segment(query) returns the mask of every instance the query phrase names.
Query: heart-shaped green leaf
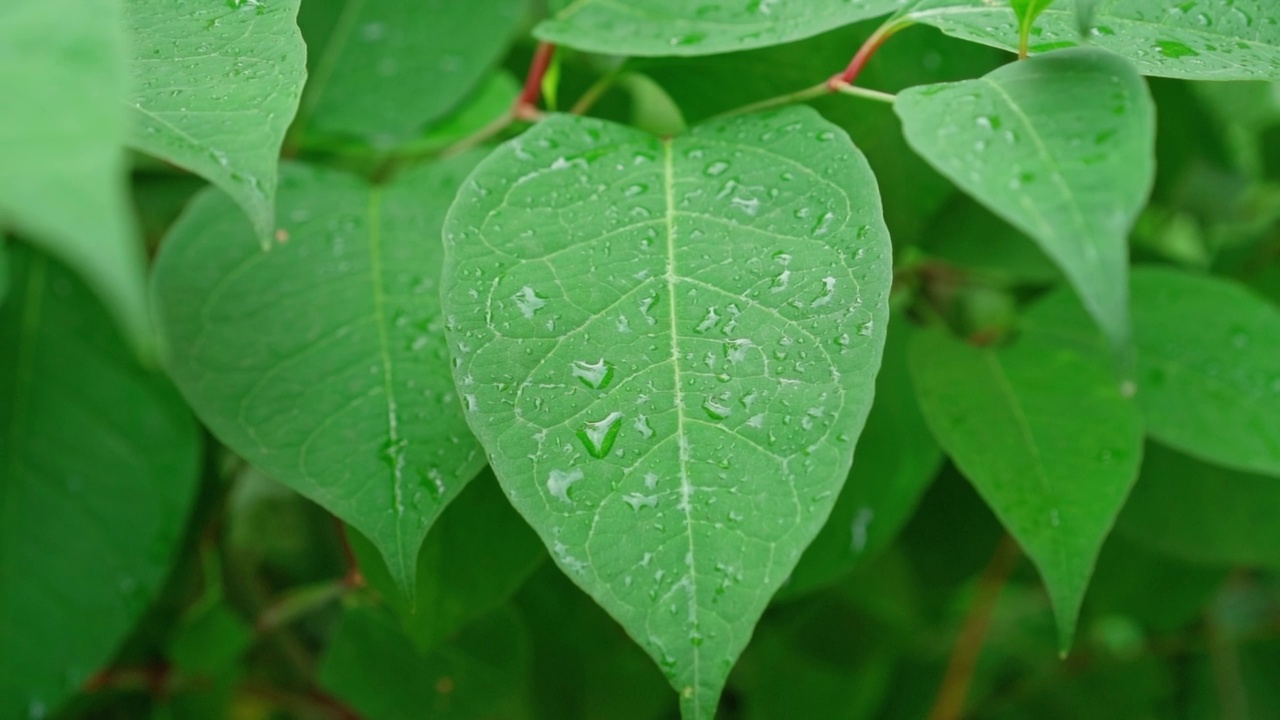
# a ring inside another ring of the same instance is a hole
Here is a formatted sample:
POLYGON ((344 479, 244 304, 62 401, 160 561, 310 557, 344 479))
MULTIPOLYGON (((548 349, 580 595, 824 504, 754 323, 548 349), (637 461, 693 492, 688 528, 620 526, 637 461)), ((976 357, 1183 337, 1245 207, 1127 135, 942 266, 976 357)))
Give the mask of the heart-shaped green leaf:
MULTIPOLYGON (((1029 49, 1034 53, 1080 44, 1081 24, 1086 22, 1088 42, 1132 61, 1144 75, 1205 80, 1280 80, 1280 19, 1271 0, 1198 0, 1194 2, 1139 0, 1061 0, 1040 15, 1029 49)), ((986 0, 930 0, 908 14, 909 19, 936 26, 950 35, 1010 50, 1018 48, 1019 23, 1006 6, 986 0)))
POLYGON ((9 300, 0 306, 0 461, 0 718, 41 718, 54 715, 91 674, 105 664, 140 617, 165 578, 173 552, 181 540, 200 474, 199 427, 164 376, 142 369, 91 292, 62 265, 19 245, 12 251, 14 282, 9 300))
POLYGON ((220 3, 203 0, 127 0, 128 22, 132 32, 133 97, 130 101, 132 127, 128 141, 133 147, 189 170, 211 181, 236 200, 250 219, 260 241, 265 244, 275 230, 275 199, 279 155, 285 132, 295 115, 305 77, 305 49, 295 21, 299 0, 229 0, 220 3))
POLYGON ((0 98, 4 98, 0 126, 0 231, 7 225, 79 272, 139 348, 151 347, 145 297, 143 253, 128 206, 125 157, 122 148, 127 132, 127 117, 123 102, 128 92, 126 37, 120 28, 123 12, 117 0, 7 0, 0 8, 0 68, 0 98))
MULTIPOLYGON (((1152 437, 1186 454, 1235 469, 1280 477, 1280 350, 1280 310, 1242 286, 1233 282, 1166 269, 1146 268, 1133 273, 1131 288, 1137 361, 1137 400, 1147 416, 1147 430, 1152 437)), ((1037 304, 1024 321, 1026 331, 1071 338, 1080 348, 1098 353, 1098 338, 1083 321, 1083 314, 1073 297, 1058 293, 1037 304)))
POLYGON ((312 73, 301 112, 310 128, 323 133, 361 137, 377 146, 389 146, 410 139, 428 123, 446 115, 477 86, 505 50, 525 11, 525 0, 434 0, 411 2, 400 0, 309 0, 301 7, 299 21, 312 54, 308 64, 312 73))
POLYGON ((1147 198, 1154 179, 1154 107, 1144 82, 1127 62, 1107 52, 1083 49, 1055 53, 1008 65, 977 80, 913 88, 900 94, 895 105, 910 145, 967 193, 1035 240, 1063 270, 1100 326, 1119 349, 1128 343, 1130 334, 1127 301, 1128 232, 1147 198))
POLYGON ((703 4, 679 0, 630 0, 624 3, 611 0, 574 0, 537 26, 533 32, 540 39, 584 51, 620 55, 643 56, 707 55, 777 45, 801 39, 862 20, 889 14, 905 5, 906 0, 806 0, 802 2, 767 0, 719 4, 703 4))
POLYGON ((911 350, 912 372, 922 410, 938 441, 1036 565, 1048 589, 1056 616, 1062 652, 1070 648, 1079 609, 1098 554, 1137 475, 1142 453, 1142 421, 1136 406, 1124 397, 1107 363, 1038 337, 1025 337, 1000 350, 970 347, 937 330, 918 334, 911 350))
POLYGON ((153 275, 159 320, 169 348, 169 371, 200 417, 220 439, 257 466, 358 528, 380 549, 397 584, 411 594, 419 546, 435 518, 484 464, 479 448, 467 429, 448 372, 437 288, 443 250, 438 239, 444 212, 476 155, 418 168, 384 187, 373 187, 351 175, 302 166, 286 166, 280 193, 281 229, 271 249, 261 249, 250 227, 222 194, 211 189, 200 195, 165 240, 153 275))
POLYGON ((556 562, 624 626, 659 663, 679 693, 685 718, 710 718, 728 673, 767 603, 825 520, 848 471, 853 449, 869 408, 887 320, 889 249, 874 178, 861 154, 841 131, 806 107, 706 124, 670 141, 593 119, 553 115, 485 160, 465 184, 446 221, 445 309, 455 374, 471 423, 510 499, 548 545, 556 562))

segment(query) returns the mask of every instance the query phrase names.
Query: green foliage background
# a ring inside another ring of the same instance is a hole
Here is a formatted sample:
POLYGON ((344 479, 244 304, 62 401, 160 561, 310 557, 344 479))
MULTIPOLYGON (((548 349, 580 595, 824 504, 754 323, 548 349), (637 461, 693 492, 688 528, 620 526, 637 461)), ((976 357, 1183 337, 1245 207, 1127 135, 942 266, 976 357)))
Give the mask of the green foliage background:
POLYGON ((815 718, 1280 718, 1280 98, 1280 11, 1268 0, 836 0, 693 3, 682 0, 7 0, 0 16, 0 718, 734 719, 815 718))

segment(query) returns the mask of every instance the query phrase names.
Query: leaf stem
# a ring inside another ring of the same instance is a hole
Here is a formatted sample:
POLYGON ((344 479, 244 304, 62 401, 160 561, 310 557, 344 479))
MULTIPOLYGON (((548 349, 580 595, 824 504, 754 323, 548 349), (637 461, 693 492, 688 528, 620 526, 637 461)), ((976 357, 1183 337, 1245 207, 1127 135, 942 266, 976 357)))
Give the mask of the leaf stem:
POLYGON ((825 82, 820 84, 798 91, 766 99, 729 110, 714 116, 710 119, 721 119, 738 115, 769 109, 776 107, 805 101, 831 93, 832 89, 825 82))
POLYGON ((872 100, 888 104, 893 104, 896 99, 896 95, 889 93, 869 89, 856 86, 841 82, 833 86, 834 91, 843 94, 872 100))
POLYGON ((576 115, 582 115, 589 111, 602 96, 615 84, 622 74, 615 71, 606 74, 598 79, 584 92, 570 109, 570 113, 576 115))
POLYGON ((965 701, 998 599, 1020 556, 1020 550, 1010 535, 1005 534, 997 546, 988 564, 979 579, 975 595, 955 644, 935 703, 928 716, 928 720, 959 720, 963 715, 965 701))
POLYGON ((834 91, 839 84, 852 85, 875 53, 888 39, 901 30, 913 24, 913 20, 896 17, 889 20, 872 34, 859 49, 844 70, 828 80, 828 84, 834 91))
POLYGON ((541 42, 537 47, 527 74, 523 89, 516 101, 513 110, 518 117, 522 107, 535 107, 541 96, 543 80, 556 50, 556 45, 546 42, 541 42))

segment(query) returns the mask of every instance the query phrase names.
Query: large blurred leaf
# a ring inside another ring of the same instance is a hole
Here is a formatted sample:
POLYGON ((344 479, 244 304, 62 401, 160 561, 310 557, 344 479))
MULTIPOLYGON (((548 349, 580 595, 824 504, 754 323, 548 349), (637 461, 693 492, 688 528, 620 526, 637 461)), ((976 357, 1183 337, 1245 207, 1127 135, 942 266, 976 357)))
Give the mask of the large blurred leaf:
POLYGON ((367 720, 493 720, 521 717, 528 653, 524 628, 515 614, 509 610, 495 612, 464 632, 455 644, 445 645, 430 653, 422 653, 400 633, 395 623, 376 608, 357 607, 346 610, 339 629, 329 644, 319 672, 320 684, 349 704, 367 720))
POLYGON ((912 372, 924 415, 940 443, 1035 564, 1045 582, 1057 616, 1061 649, 1070 648, 1077 614, 1099 551, 1137 475, 1142 449, 1142 423, 1137 409, 1122 394, 1107 365, 1039 338, 1025 338, 999 350, 969 347, 937 330, 917 335, 911 351, 912 372))
POLYGON ((123 101, 128 94, 126 40, 120 28, 123 14, 119 0, 6 0, 0 9, 0 97, 5 98, 0 116, 0 234, 7 226, 43 247, 81 274, 135 343, 149 346, 142 252, 128 208, 125 158, 122 148, 128 129, 123 101))
MULTIPOLYGON (((1280 475, 1280 310, 1244 287, 1229 281, 1166 269, 1144 268, 1133 273, 1132 287, 1135 340, 1138 352, 1137 399, 1145 412, 1150 436, 1187 454, 1244 471, 1280 475)), ((1026 316, 1025 330, 1068 338, 1078 346, 1098 352, 1097 337, 1084 322, 1079 307, 1069 295, 1057 294, 1044 299, 1026 316)))
POLYGON ((445 209, 476 155, 418 168, 384 187, 372 187, 354 176, 303 166, 287 166, 280 193, 281 230, 269 251, 260 248, 250 227, 221 193, 211 190, 199 196, 163 244, 153 278, 159 318, 170 352, 169 370, 199 415, 218 437, 256 465, 358 528, 379 547, 397 584, 411 591, 419 546, 435 518, 484 464, 480 449, 468 432, 450 379, 437 292, 442 250, 438 237, 445 209))
POLYGON ((980 284, 999 287, 1029 285, 1048 285, 1061 277, 1060 271, 1030 238, 966 196, 957 193, 933 218, 924 234, 923 248, 930 258, 941 260, 971 276, 980 284))
POLYGON ((889 329, 881 369, 877 377, 875 401, 856 447, 853 466, 826 524, 805 551, 779 597, 791 597, 832 582, 879 552, 897 536, 944 459, 920 412, 906 359, 912 325, 903 318, 895 318, 889 329))
POLYGON ((1280 484, 1273 478, 1243 473, 1204 463, 1155 444, 1149 444, 1140 479, 1117 524, 1117 532, 1167 553, 1197 562, 1225 565, 1249 564, 1280 568, 1280 524, 1276 520, 1280 510, 1280 484))
POLYGON ((1067 275, 1088 309, 1118 348, 1128 342, 1130 332, 1127 303, 1127 235, 1150 191, 1154 175, 1154 109, 1145 84, 1128 63, 1106 52, 1075 49, 1007 65, 978 80, 910 89, 899 95, 895 107, 904 122, 904 131, 912 147, 961 188, 1036 241, 1067 275))
POLYGON ((464 489, 427 536, 417 560, 417 582, 413 602, 401 596, 375 548, 358 536, 350 537, 362 572, 370 586, 380 591, 386 604, 396 613, 410 639, 424 652, 506 601, 543 560, 546 551, 525 522, 511 507, 491 473, 485 471, 464 489))
POLYGON ((776 45, 802 39, 840 26, 891 13, 904 5, 906 0, 807 0, 801 3, 782 0, 753 0, 728 4, 702 4, 679 0, 630 0, 624 3, 613 0, 574 0, 537 26, 533 32, 539 39, 585 51, 617 55, 647 56, 706 55, 776 45))
POLYGON ((688 719, 710 717, 730 666, 750 637, 751 627, 831 510, 868 410, 887 320, 888 246, 873 175, 846 135, 805 107, 704 125, 672 141, 592 119, 553 115, 485 160, 465 185, 446 222, 445 306, 456 373, 469 418, 512 502, 537 530, 558 564, 626 627, 667 672, 688 719))
MULTIPOLYGON (((1168 0, 1098 0, 1092 12, 1089 42, 1134 62, 1144 75, 1206 80, 1280 79, 1280 19, 1276 15, 1273 0, 1200 0, 1178 3, 1168 0)), ((1008 7, 985 0, 928 0, 908 15, 913 20, 937 26, 945 32, 966 39, 1012 50, 1018 47, 1019 24, 1008 7)), ((1041 52, 1079 44, 1079 23, 1074 6, 1081 0, 1060 0, 1041 14, 1032 34, 1031 51, 1041 52)))
POLYGON ((132 72, 134 79, 129 143, 136 148, 205 177, 232 197, 249 217, 259 240, 265 243, 274 231, 278 157, 284 135, 297 109, 305 76, 305 49, 295 21, 299 0, 229 0, 220 3, 203 0, 127 0, 128 22, 132 31, 132 72))
POLYGON ((310 126, 321 132, 357 136, 381 147, 409 139, 426 124, 440 118, 458 105, 481 81, 504 51, 525 10, 525 0, 417 0, 309 0, 302 5, 299 20, 312 55, 307 62, 312 74, 301 114, 310 126))
POLYGON ((0 718, 41 718, 54 713, 111 654, 140 616, 162 581, 181 535, 198 480, 199 439, 196 424, 164 377, 140 368, 91 293, 68 271, 42 255, 14 247, 12 296, 0 308, 0 483, 0 718))

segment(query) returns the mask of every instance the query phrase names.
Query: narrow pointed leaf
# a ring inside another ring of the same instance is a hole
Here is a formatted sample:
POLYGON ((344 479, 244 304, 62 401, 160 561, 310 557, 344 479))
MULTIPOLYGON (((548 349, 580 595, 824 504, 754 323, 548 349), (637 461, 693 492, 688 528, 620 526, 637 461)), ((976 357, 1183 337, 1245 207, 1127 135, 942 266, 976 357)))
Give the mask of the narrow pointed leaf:
POLYGON ((978 80, 913 88, 900 94, 895 105, 910 145, 959 187, 1033 239, 1059 265, 1108 337, 1119 348, 1128 343, 1130 330, 1127 303, 1128 232, 1148 197, 1154 178, 1154 108, 1147 87, 1129 63, 1106 52, 1084 49, 1056 53, 1004 66, 978 80))
POLYGON ((463 176, 477 159, 471 155, 413 170, 386 187, 374 188, 354 176, 302 166, 288 166, 280 188, 281 230, 269 251, 261 249, 251 228, 222 194, 210 189, 196 199, 165 240, 155 268, 154 290, 172 376, 200 417, 220 439, 251 462, 359 529, 380 549, 397 584, 411 592, 419 547, 434 519, 483 465, 483 458, 464 421, 448 374, 437 288, 442 252, 438 238, 444 212, 463 176))
POLYGON ((534 33, 539 39, 585 51, 619 55, 646 56, 706 55, 777 45, 801 39, 859 21, 889 14, 906 4, 905 0, 808 0, 801 2, 770 0, 705 5, 684 0, 631 0, 625 3, 608 0, 573 0, 535 28, 534 33))
MULTIPOLYGON (((1030 47, 1033 54, 1081 44, 1082 23, 1090 43, 1132 61, 1144 75, 1203 80, 1280 80, 1280 20, 1271 0, 1198 0, 1194 3, 1145 0, 1059 0, 1039 16, 1030 47)), ((931 0, 908 14, 912 20, 933 25, 953 36, 1011 50, 1018 48, 1019 23, 1006 5, 985 0, 931 0)))
POLYGON ((131 108, 129 145, 198 174, 221 188, 243 208, 263 244, 274 231, 274 208, 279 154, 285 133, 297 109, 305 76, 305 49, 295 21, 299 0, 228 0, 222 3, 199 0, 127 0, 128 21, 132 34, 133 98, 126 104, 131 108))
POLYGON ((938 441, 1035 564, 1047 587, 1057 620, 1061 650, 1070 648, 1079 610, 1097 555, 1137 475, 1142 449, 1142 423, 1136 407, 1123 396, 1107 364, 1039 338, 1026 338, 999 350, 969 347, 937 330, 917 335, 911 352, 912 372, 923 412, 938 441))
MULTIPOLYGON (((1229 281, 1167 269, 1147 268, 1134 272, 1132 282, 1135 345, 1137 350, 1137 401, 1146 414, 1147 431, 1153 438, 1188 455, 1246 472, 1280 476, 1280 350, 1280 309, 1242 286, 1229 281)), ((1083 313, 1071 297, 1059 294, 1044 299, 1027 315, 1026 331, 1069 337, 1081 347, 1097 352, 1098 339, 1083 322, 1083 313)))
POLYGON ((1246 565, 1280 568, 1280 524, 1276 520, 1280 507, 1280 483, 1275 478, 1240 472, 1201 462, 1153 443, 1148 446, 1141 477, 1117 523, 1117 533, 1169 554, 1195 562, 1221 566, 1246 565))
POLYGON ((120 28, 123 14, 119 0, 7 0, 0 8, 0 80, 4 109, 0 114, 0 232, 7 226, 74 268, 102 300, 136 345, 149 347, 142 250, 130 214, 127 197, 127 168, 122 147, 127 133, 127 117, 123 102, 128 92, 126 37, 120 28))
POLYGON ((464 186, 446 222, 445 309, 456 377, 470 421, 510 499, 551 549, 553 559, 625 627, 658 662, 680 694, 685 718, 710 719, 726 677, 764 608, 824 521, 842 484, 871 400, 887 319, 889 252, 874 177, 847 136, 806 107, 708 124, 670 141, 593 119, 553 115, 485 160, 464 186))
POLYGON ((525 12, 525 0, 433 0, 414 2, 399 0, 309 0, 302 6, 300 21, 312 56, 309 60, 311 75, 301 113, 310 129, 324 133, 359 137, 381 147, 409 140, 429 122, 442 118, 474 90, 502 55, 525 12))
POLYGON ((89 289, 61 264, 18 245, 12 249, 14 280, 10 298, 0 307, 0 445, 0 718, 51 718, 91 674, 106 664, 148 605, 166 575, 173 552, 180 541, 199 478, 199 428, 170 384, 160 374, 142 369, 89 289))

